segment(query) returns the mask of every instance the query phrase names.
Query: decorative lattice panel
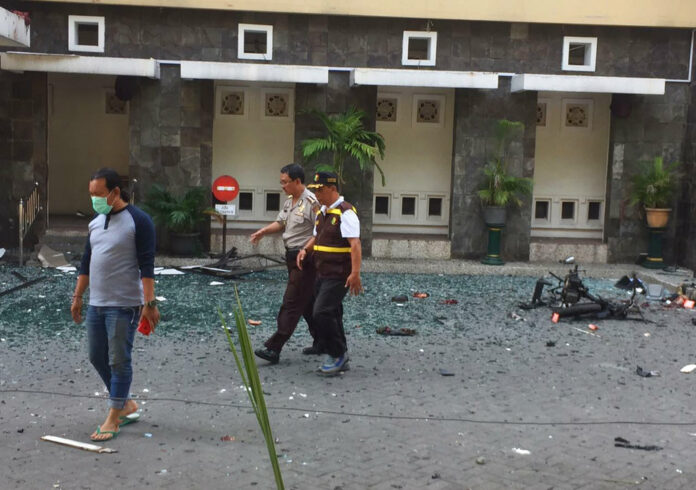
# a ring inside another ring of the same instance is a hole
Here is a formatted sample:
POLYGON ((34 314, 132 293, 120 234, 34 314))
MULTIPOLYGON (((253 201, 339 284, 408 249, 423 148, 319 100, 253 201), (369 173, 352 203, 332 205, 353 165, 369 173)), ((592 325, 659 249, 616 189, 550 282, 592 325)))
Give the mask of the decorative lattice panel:
POLYGON ((388 121, 392 122, 396 121, 397 115, 397 98, 378 98, 377 102, 376 113, 376 121, 388 121))
POLYGON ((439 123, 440 119, 441 109, 439 100, 433 100, 423 99, 418 101, 417 108, 417 117, 416 121, 419 123, 439 123))
POLYGON ((546 127, 547 115, 547 103, 537 103, 537 110, 536 125, 539 127, 546 127))
POLYGON ((221 101, 220 113, 224 115, 244 115, 244 92, 228 92, 222 94, 221 101))
POLYGON ((105 114, 127 114, 127 102, 121 100, 113 93, 106 93, 105 98, 105 114))
POLYGON ((267 93, 265 97, 265 115, 268 117, 288 117, 289 113, 289 98, 288 94, 282 93, 267 93))
POLYGON ((566 105, 565 124, 568 127, 576 127, 585 128, 589 127, 590 117, 590 108, 589 104, 570 103, 566 105))

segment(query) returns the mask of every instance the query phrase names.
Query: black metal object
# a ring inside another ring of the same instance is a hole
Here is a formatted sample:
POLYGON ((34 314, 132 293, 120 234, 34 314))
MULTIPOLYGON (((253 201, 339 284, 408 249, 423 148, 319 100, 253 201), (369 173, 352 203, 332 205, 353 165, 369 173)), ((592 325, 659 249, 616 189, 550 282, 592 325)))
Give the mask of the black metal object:
POLYGON ((226 252, 219 260, 210 264, 192 267, 180 267, 181 270, 190 271, 227 279, 262 271, 277 267, 285 267, 285 260, 261 254, 256 254, 241 256, 237 255, 237 250, 234 246, 230 251, 226 252))
POLYGON ((26 288, 44 280, 48 278, 44 277, 36 278, 31 280, 27 280, 20 274, 13 271, 13 275, 25 281, 19 285, 0 292, 0 297, 17 291, 26 288))

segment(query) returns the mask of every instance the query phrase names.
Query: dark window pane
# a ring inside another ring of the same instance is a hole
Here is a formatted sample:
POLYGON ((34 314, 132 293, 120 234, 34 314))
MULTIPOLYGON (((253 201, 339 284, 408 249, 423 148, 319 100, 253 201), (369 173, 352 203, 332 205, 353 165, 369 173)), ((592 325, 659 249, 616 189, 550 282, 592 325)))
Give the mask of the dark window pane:
POLYGON ((416 200, 415 197, 402 197, 402 210, 401 215, 415 215, 415 204, 416 200))
POLYGON ((549 201, 535 201, 535 219, 549 220, 549 201))
POLYGON ((600 202, 594 201, 596 202, 589 202, 588 207, 588 220, 599 220, 600 216, 601 202, 600 202))
POLYGON ((239 195, 238 202, 239 210, 252 210, 253 204, 253 194, 250 192, 240 192, 239 195))
POLYGON ((267 193, 266 196, 266 211, 279 211, 280 207, 280 193, 267 193))
POLYGON ((586 44, 570 43, 569 45, 569 49, 568 64, 572 65, 581 66, 586 65, 586 53, 590 46, 586 44))
POLYGON ((389 215, 389 200, 388 196, 375 196, 375 214, 389 215))
POLYGON ((429 198, 428 205, 428 216, 442 216, 442 198, 429 198))
POLYGON ((575 202, 562 202, 561 218, 565 220, 570 220, 574 219, 575 215, 575 202))
POLYGON ((265 54, 267 51, 267 32, 251 31, 244 31, 244 52, 251 54, 265 54))
POLYGON ((428 60, 428 52, 430 40, 429 38, 410 38, 408 42, 408 59, 413 60, 428 60))
POLYGON ((98 24, 89 24, 77 23, 77 44, 85 46, 98 46, 98 32, 99 28, 98 24))

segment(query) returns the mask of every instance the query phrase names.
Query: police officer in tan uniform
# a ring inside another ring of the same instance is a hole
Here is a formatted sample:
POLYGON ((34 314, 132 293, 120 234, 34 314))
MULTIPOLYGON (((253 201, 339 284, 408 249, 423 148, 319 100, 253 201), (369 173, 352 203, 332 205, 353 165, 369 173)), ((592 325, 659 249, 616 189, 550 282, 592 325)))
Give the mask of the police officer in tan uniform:
MULTIPOLYGON (((286 263, 288 271, 288 280, 281 307, 277 317, 277 330, 264 344, 265 348, 254 350, 257 356, 274 364, 278 363, 281 350, 294 331, 301 316, 305 317, 311 336, 317 338, 312 319, 315 270, 311 258, 303 264, 303 269, 298 268, 296 261, 298 253, 306 242, 312 237, 315 217, 319 207, 316 196, 304 186, 304 169, 300 165, 293 163, 282 167, 280 174, 280 181, 283 191, 289 195, 275 221, 251 234, 250 241, 256 245, 264 235, 281 232, 286 250, 286 263)), ((321 354, 316 340, 312 346, 303 349, 303 354, 321 354)))

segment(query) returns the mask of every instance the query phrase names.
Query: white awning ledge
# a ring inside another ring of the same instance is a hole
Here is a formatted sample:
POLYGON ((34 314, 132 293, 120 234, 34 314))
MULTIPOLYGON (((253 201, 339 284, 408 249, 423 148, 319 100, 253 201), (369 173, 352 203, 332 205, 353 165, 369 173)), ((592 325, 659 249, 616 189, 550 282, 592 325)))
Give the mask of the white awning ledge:
POLYGON ((594 76, 566 75, 517 74, 512 77, 511 92, 528 91, 551 91, 597 93, 617 93, 651 95, 664 95, 666 79, 594 76))
POLYGON ((351 85, 411 86, 419 87, 461 88, 484 89, 498 89, 498 74, 489 72, 470 72, 427 70, 396 69, 360 68, 355 68, 351 73, 351 85))
POLYGON ((0 46, 25 47, 30 47, 30 27, 26 24, 25 19, 20 16, 1 7, 0 8, 0 46))
POLYGON ((155 59, 118 58, 86 56, 67 54, 55 54, 12 52, 0 53, 0 69, 19 72, 30 71, 95 74, 100 75, 124 75, 154 78, 159 78, 159 65, 155 59))
POLYGON ((239 63, 192 61, 180 61, 182 79, 202 79, 225 80, 253 81, 299 83, 305 83, 328 84, 329 72, 329 67, 313 66, 265 64, 257 63, 239 63))

